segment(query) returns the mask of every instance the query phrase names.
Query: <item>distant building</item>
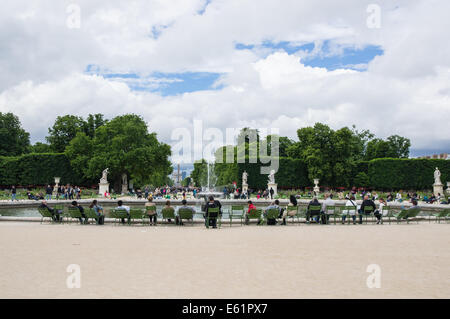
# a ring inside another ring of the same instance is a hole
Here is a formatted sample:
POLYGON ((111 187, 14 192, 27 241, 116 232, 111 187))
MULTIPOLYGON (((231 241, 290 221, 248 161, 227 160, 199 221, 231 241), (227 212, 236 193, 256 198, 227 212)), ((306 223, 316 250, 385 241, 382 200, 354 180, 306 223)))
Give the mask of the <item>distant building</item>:
POLYGON ((425 156, 417 157, 420 159, 441 159, 450 160, 450 157, 448 153, 442 153, 440 154, 436 154, 425 156))

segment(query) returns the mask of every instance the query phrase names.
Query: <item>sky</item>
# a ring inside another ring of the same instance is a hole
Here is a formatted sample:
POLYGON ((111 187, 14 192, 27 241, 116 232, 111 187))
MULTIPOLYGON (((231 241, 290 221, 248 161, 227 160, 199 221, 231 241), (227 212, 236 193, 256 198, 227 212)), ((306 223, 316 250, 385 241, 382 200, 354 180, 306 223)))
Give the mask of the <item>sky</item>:
POLYGON ((297 129, 319 122, 325 123, 335 129, 355 125, 359 130, 368 129, 382 139, 395 134, 411 138, 411 156, 450 152, 450 62, 449 21, 450 2, 446 0, 321 0, 155 0, 139 1, 59 0, 16 0, 2 3, 0 14, 0 112, 12 112, 19 116, 24 128, 30 133, 32 142, 43 141, 57 115, 71 114, 85 116, 91 113, 104 113, 108 119, 121 114, 132 113, 141 115, 162 141, 174 145, 172 135, 175 129, 182 128, 193 131, 193 121, 201 121, 204 128, 217 128, 225 132, 226 128, 278 128, 280 134, 295 139, 297 129))

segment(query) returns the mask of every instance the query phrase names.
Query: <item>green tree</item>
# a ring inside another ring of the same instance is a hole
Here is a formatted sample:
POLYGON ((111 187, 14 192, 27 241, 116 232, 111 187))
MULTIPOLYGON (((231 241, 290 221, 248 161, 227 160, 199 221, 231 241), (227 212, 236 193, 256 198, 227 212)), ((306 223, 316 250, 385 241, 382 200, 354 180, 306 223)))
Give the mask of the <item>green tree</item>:
POLYGON ((58 116, 53 126, 48 129, 50 135, 45 138, 50 145, 52 150, 57 153, 63 153, 66 147, 71 141, 79 132, 83 132, 86 124, 82 117, 71 115, 67 115, 63 116, 58 116))
POLYGON ((29 149, 29 153, 51 153, 52 151, 52 150, 49 144, 38 142, 37 141, 34 145, 30 145, 29 149))
POLYGON ((30 145, 29 134, 21 127, 21 123, 18 117, 12 113, 0 113, 0 156, 16 156, 21 155, 27 152, 30 145))
POLYGON ((201 159, 194 162, 194 168, 192 172, 191 171, 191 176, 194 180, 195 185, 196 187, 200 187, 207 184, 207 163, 205 159, 201 159))
POLYGON ((158 141, 155 133, 149 133, 146 122, 138 115, 129 114, 118 116, 97 128, 93 138, 80 131, 67 147, 66 154, 71 160, 71 164, 88 178, 98 178, 101 174, 102 170, 108 167, 110 172, 109 176, 117 188, 120 183, 121 175, 125 173, 138 185, 150 184, 155 185, 164 185, 167 181, 167 177, 172 171, 172 166, 168 159, 171 154, 170 146, 158 141))

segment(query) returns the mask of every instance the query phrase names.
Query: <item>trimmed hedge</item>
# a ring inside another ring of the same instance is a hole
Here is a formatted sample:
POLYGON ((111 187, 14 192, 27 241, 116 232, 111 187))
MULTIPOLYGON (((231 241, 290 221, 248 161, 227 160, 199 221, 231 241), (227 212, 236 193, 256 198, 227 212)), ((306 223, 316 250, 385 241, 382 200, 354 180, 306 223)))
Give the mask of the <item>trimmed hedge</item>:
POLYGON ((434 181, 434 171, 437 166, 441 173, 441 180, 445 187, 447 181, 450 181, 450 161, 438 159, 399 159, 387 158, 385 159, 375 159, 369 162, 369 167, 368 174, 371 188, 382 190, 397 190, 401 189, 410 190, 427 190, 432 189, 434 181))
POLYGON ((90 185, 90 181, 85 180, 71 168, 70 162, 64 154, 40 153, 42 154, 27 154, 15 157, 0 157, 0 185, 6 186, 17 185, 25 186, 28 185, 39 185, 54 184, 54 176, 61 177, 61 184, 84 185, 90 185))
MULTIPOLYGON (((310 185, 311 183, 308 178, 308 174, 305 163, 301 160, 289 158, 279 158, 279 167, 278 171, 275 175, 275 180, 278 185, 278 188, 302 188, 310 185)), ((242 174, 245 170, 248 174, 248 180, 249 188, 256 189, 267 189, 268 175, 261 174, 260 168, 263 166, 267 166, 270 164, 254 163, 249 163, 247 158, 246 163, 238 163, 237 168, 238 184, 240 188, 242 184, 242 174)))

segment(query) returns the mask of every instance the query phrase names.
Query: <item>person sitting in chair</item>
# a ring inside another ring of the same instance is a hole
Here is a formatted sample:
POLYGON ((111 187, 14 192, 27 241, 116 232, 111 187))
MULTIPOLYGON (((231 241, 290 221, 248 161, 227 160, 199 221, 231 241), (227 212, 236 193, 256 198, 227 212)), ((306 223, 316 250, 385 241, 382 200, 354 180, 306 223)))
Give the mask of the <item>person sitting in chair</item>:
MULTIPOLYGON (((80 205, 76 202, 78 201, 72 201, 71 206, 72 207, 79 209, 80 212, 82 217, 85 219, 84 224, 88 224, 88 219, 85 214, 84 212, 84 208, 80 205)), ((81 224, 83 224, 83 222, 82 218, 79 218, 81 224)))
MULTIPOLYGON (((118 207, 115 208, 118 210, 125 210, 127 213, 127 220, 129 224, 130 222, 130 207, 128 206, 123 205, 123 204, 122 200, 119 200, 118 203, 118 207)), ((125 219, 123 218, 122 217, 122 221, 123 225, 125 223, 125 219)))
MULTIPOLYGON (((272 209, 276 209, 278 212, 278 217, 281 213, 282 215, 282 210, 279 206, 279 201, 277 198, 272 204, 268 206, 264 212, 264 217, 267 217, 267 211, 272 209)), ((274 218, 270 218, 268 219, 267 220, 267 224, 270 225, 276 225, 276 219, 274 218)))
MULTIPOLYGON (((184 198, 181 203, 182 203, 182 205, 178 210, 182 209, 183 210, 188 210, 192 211, 193 214, 197 213, 196 212, 194 208, 190 206, 187 206, 187 202, 184 198)), ((183 225, 184 225, 180 216, 176 216, 176 224, 183 225)))
POLYGON ((372 211, 374 212, 376 209, 375 203, 370 199, 368 195, 366 195, 365 194, 363 203, 361 205, 359 212, 359 224, 362 224, 363 214, 366 215, 370 214, 371 213, 366 214, 365 211, 365 207, 370 206, 374 209, 372 211))
POLYGON ((209 201, 205 206, 205 216, 204 214, 205 220, 205 224, 208 229, 210 225, 213 228, 217 228, 217 223, 218 213, 211 213, 210 214, 209 209, 214 208, 219 208, 219 215, 221 206, 220 202, 215 200, 213 196, 209 196, 209 201))
POLYGON ((39 207, 39 208, 46 209, 52 214, 52 219, 59 222, 61 219, 60 215, 62 212, 61 210, 57 210, 48 206, 47 202, 45 201, 46 200, 42 201, 40 206, 39 207))
POLYGON ((97 224, 102 225, 104 224, 104 219, 105 217, 103 213, 103 209, 100 205, 99 207, 97 200, 93 200, 93 201, 89 207, 90 208, 94 210, 97 216, 97 224))

